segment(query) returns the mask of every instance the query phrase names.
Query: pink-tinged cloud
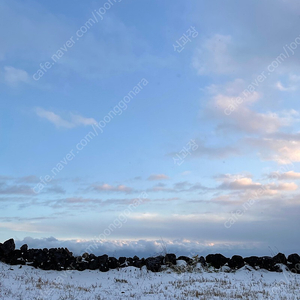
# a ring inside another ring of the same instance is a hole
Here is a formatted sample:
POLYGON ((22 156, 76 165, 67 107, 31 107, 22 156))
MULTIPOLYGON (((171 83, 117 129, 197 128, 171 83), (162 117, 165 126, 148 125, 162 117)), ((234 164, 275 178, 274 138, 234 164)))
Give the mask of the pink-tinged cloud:
POLYGON ((273 172, 268 175, 268 178, 270 178, 278 180, 296 180, 300 179, 300 174, 299 172, 289 171, 287 172, 282 173, 280 172, 273 172))
POLYGON ((298 189, 297 183, 296 185, 294 182, 290 182, 292 183, 283 183, 277 184, 273 183, 267 186, 269 187, 269 188, 273 190, 284 191, 294 191, 298 189))
POLYGON ((103 185, 93 185, 93 190, 101 192, 121 192, 128 193, 133 192, 133 189, 124 185, 112 186, 114 185, 105 184, 101 184, 103 185))
POLYGON ((247 178, 246 177, 242 178, 238 178, 233 180, 224 180, 224 182, 217 188, 221 189, 240 190, 253 189, 257 189, 261 187, 262 185, 261 183, 253 182, 251 178, 247 178))
POLYGON ((287 139, 265 138, 250 138, 246 141, 251 145, 258 148, 260 152, 260 156, 262 160, 267 161, 275 161, 280 164, 284 165, 291 164, 294 162, 300 162, 300 141, 295 139, 296 140, 287 139))

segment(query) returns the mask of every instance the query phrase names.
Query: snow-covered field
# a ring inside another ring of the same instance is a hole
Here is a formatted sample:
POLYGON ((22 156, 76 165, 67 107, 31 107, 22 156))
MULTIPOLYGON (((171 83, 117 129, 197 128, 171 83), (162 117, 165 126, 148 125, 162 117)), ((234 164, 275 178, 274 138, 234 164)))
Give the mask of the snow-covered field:
MULTIPOLYGON (((88 270, 81 272, 72 270, 68 271, 45 271, 28 266, 10 266, 0 262, 0 299, 10 300, 33 299, 77 299, 84 300, 103 299, 107 300, 114 299, 203 299, 281 299, 300 299, 300 276, 284 270, 281 274, 262 270, 252 270, 249 266, 228 274, 226 266, 221 271, 203 270, 199 264, 193 271, 180 273, 179 269, 174 271, 167 268, 159 273, 151 273, 144 266, 141 270, 133 267, 129 267, 118 270, 111 270, 105 273, 88 270)), ((185 262, 181 261, 182 269, 185 262)))

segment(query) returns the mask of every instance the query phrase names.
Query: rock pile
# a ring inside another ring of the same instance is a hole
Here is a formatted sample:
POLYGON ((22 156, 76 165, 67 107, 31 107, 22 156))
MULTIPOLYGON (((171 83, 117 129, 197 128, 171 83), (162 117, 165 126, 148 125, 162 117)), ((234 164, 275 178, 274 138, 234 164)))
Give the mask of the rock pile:
POLYGON ((292 254, 287 257, 284 254, 280 253, 273 257, 265 256, 261 257, 253 256, 243 258, 243 257, 236 255, 229 259, 221 254, 208 254, 205 258, 196 256, 194 259, 184 256, 180 256, 177 258, 175 254, 169 254, 146 258, 146 259, 135 256, 132 258, 121 257, 118 259, 107 255, 97 256, 93 254, 85 253, 81 256, 74 256, 67 248, 35 249, 29 249, 26 244, 20 247, 20 249, 15 249, 15 243, 13 239, 10 239, 0 244, 0 261, 12 265, 27 265, 46 270, 75 270, 82 271, 87 269, 92 270, 99 270, 102 272, 106 272, 111 269, 124 268, 122 267, 133 266, 139 268, 146 266, 148 270, 158 273, 163 265, 172 266, 176 265, 178 260, 183 260, 189 265, 199 263, 204 267, 212 267, 219 269, 223 266, 227 266, 233 270, 239 269, 246 265, 253 267, 255 269, 265 269, 274 272, 280 272, 282 268, 277 264, 283 264, 287 266, 290 271, 300 274, 300 256, 297 254, 292 254))

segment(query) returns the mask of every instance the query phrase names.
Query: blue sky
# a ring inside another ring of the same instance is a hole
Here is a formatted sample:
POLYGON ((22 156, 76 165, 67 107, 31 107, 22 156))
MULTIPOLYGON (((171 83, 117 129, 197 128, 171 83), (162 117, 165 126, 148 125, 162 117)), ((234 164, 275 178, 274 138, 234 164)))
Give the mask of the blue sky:
POLYGON ((172 3, 157 1, 50 1, 0 1, 0 83, 1 87, 0 118, 1 155, 0 192, 1 209, 0 224, 1 241, 13 237, 20 243, 27 242, 31 248, 64 244, 79 252, 94 243, 94 252, 131 253, 138 251, 142 255, 160 251, 163 242, 168 251, 190 254, 220 251, 228 255, 237 253, 270 254, 270 248, 287 253, 299 250, 298 228, 300 203, 299 198, 299 97, 300 11, 296 1, 288 0, 239 2, 235 1, 179 1, 172 3))

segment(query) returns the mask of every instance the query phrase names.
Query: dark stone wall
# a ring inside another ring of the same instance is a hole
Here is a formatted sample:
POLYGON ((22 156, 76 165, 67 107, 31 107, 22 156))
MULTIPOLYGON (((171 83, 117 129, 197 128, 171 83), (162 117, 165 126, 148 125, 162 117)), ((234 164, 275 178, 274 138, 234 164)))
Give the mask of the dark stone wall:
POLYGON ((154 257, 144 258, 140 258, 136 256, 132 258, 121 257, 118 259, 105 254, 101 256, 96 256, 92 254, 85 253, 81 256, 74 256, 67 248, 35 249, 29 249, 26 244, 20 247, 20 249, 15 249, 15 243, 13 239, 10 239, 0 244, 0 261, 12 265, 27 265, 46 270, 75 270, 82 271, 87 269, 92 270, 99 270, 103 272, 107 272, 111 269, 123 268, 129 266, 133 266, 139 268, 146 266, 148 270, 155 272, 160 272, 162 264, 169 266, 176 265, 176 260, 184 260, 189 265, 195 264, 195 262, 201 263, 203 267, 213 267, 218 269, 225 265, 234 270, 241 268, 246 265, 250 266, 256 269, 264 269, 275 272, 280 272, 279 263, 286 265, 291 272, 300 274, 300 256, 297 254, 292 254, 287 257, 284 254, 280 253, 273 257, 266 256, 262 257, 253 256, 244 258, 237 255, 232 256, 232 258, 227 258, 221 254, 210 254, 205 257, 201 256, 194 259, 184 256, 175 257, 177 256, 171 253, 154 257))

